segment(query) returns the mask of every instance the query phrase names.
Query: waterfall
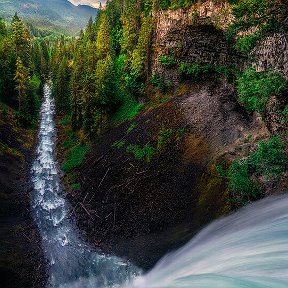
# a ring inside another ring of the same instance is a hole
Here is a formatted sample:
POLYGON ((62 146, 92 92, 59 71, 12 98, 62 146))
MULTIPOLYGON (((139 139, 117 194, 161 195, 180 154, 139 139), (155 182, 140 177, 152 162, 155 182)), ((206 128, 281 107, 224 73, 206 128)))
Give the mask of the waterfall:
POLYGON ((54 101, 51 97, 51 86, 48 82, 44 88, 44 100, 41 110, 41 119, 36 157, 32 169, 32 179, 34 186, 32 201, 33 212, 42 238, 42 244, 49 266, 49 280, 48 287, 55 288, 99 288, 103 287, 142 288, 218 288, 265 288, 288 288, 288 197, 282 196, 266 199, 247 207, 232 215, 214 222, 201 231, 198 235, 182 248, 165 256, 147 275, 141 275, 141 271, 130 263, 113 256, 106 255, 89 247, 81 237, 75 225, 69 217, 69 208, 60 185, 59 170, 55 156, 55 145, 56 133, 54 121, 54 101))
POLYGON ((175 287, 212 288, 276 288, 288 287, 288 198, 284 196, 269 198, 249 206, 230 216, 214 222, 204 229, 186 245, 182 248, 166 256, 145 276, 141 276, 128 286, 136 288, 169 288, 175 287))
POLYGON ((139 273, 138 269, 128 262, 113 256, 105 255, 99 251, 95 251, 89 247, 81 237, 74 223, 69 218, 69 208, 64 196, 59 177, 59 168, 56 159, 55 152, 56 132, 54 119, 55 109, 54 100, 51 96, 51 82, 44 85, 44 100, 41 109, 41 117, 36 155, 32 168, 32 180, 34 188, 32 198, 32 206, 34 217, 39 229, 42 240, 43 249, 49 265, 49 276, 48 287, 54 288, 63 287, 73 287, 76 280, 78 287, 115 287, 121 283, 127 281, 139 273), (79 286, 79 282, 84 283, 79 286))

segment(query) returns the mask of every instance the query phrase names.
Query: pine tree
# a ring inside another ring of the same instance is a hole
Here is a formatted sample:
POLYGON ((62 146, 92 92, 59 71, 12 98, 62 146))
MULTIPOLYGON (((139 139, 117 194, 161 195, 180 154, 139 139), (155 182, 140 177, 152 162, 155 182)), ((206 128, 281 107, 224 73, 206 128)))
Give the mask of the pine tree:
POLYGON ((21 114, 23 106, 22 105, 26 98, 29 87, 29 82, 30 78, 29 76, 28 69, 24 66, 22 61, 19 55, 16 61, 16 70, 14 79, 16 84, 16 89, 18 96, 18 110, 21 114))

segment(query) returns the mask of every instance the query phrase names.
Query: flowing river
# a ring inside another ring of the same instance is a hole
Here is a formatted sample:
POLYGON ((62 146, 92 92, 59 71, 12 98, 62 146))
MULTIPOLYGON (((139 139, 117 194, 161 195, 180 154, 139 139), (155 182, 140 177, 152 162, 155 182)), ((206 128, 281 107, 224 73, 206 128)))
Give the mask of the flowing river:
POLYGON ((216 221, 201 231, 198 235, 182 248, 166 256, 146 275, 141 275, 141 270, 126 261, 113 256, 103 254, 99 251, 93 249, 85 243, 69 215, 69 205, 66 200, 59 179, 59 169, 56 159, 55 152, 56 132, 54 120, 55 109, 54 101, 51 97, 51 86, 48 82, 44 88, 44 99, 41 110, 41 119, 36 157, 32 169, 32 178, 34 189, 32 200, 33 211, 42 239, 42 246, 48 262, 49 279, 47 287, 52 288, 102 288, 106 287, 145 288, 174 288, 179 287, 212 288, 269 288, 288 288, 288 198, 284 196, 267 199, 251 205, 228 217, 216 221))

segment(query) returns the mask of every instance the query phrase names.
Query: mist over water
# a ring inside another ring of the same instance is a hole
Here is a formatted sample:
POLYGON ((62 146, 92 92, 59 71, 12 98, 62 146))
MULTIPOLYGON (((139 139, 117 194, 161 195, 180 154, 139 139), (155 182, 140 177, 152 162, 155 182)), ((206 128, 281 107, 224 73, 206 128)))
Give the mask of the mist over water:
POLYGON ((37 222, 42 239, 42 244, 48 263, 49 282, 47 287, 56 288, 100 288, 104 287, 145 288, 172 288, 177 287, 218 288, 258 288, 262 287, 277 288, 288 288, 288 198, 283 196, 267 199, 249 206, 230 216, 214 222, 203 230, 187 244, 182 248, 166 256, 146 275, 141 275, 141 271, 130 263, 113 256, 105 255, 90 248, 81 237, 75 225, 69 217, 69 208, 64 196, 60 183, 58 166, 55 156, 55 149, 56 133, 54 119, 55 109, 49 83, 44 86, 44 100, 41 110, 41 119, 36 157, 32 169, 32 178, 34 189, 32 204, 35 221, 37 222))

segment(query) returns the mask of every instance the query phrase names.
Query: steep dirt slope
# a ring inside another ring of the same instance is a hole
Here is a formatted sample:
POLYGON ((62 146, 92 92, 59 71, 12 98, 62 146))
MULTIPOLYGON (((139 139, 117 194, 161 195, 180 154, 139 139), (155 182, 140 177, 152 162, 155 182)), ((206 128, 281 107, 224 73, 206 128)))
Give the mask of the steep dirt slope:
POLYGON ((95 146, 78 172, 78 176, 82 189, 70 194, 74 213, 76 214, 79 226, 85 230, 90 241, 105 250, 128 258, 144 268, 149 268, 166 252, 188 241, 196 231, 212 220, 230 211, 229 203, 227 201, 225 179, 220 178, 215 171, 215 160, 247 132, 260 128, 251 115, 247 114, 236 102, 233 88, 225 82, 208 82, 201 85, 191 85, 185 94, 175 96, 168 102, 147 111, 138 117, 131 123, 126 123, 103 136, 95 146))
POLYGON ((19 129, 15 129, 16 125, 11 115, 5 116, 1 115, 0 122, 0 279, 1 287, 9 288, 20 287, 43 287, 43 281, 45 281, 45 269, 37 230, 32 220, 30 212, 29 193, 31 189, 29 187, 29 171, 32 158, 32 147, 34 140, 34 136, 28 131, 19 129))

